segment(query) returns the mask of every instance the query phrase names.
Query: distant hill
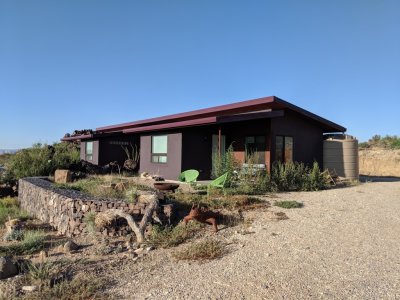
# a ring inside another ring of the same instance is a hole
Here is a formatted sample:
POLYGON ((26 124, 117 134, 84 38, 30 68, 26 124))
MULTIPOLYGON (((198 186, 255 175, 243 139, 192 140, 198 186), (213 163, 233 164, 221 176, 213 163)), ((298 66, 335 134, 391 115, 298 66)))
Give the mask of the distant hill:
POLYGON ((5 154, 12 154, 17 152, 19 150, 17 149, 0 149, 0 155, 5 154))

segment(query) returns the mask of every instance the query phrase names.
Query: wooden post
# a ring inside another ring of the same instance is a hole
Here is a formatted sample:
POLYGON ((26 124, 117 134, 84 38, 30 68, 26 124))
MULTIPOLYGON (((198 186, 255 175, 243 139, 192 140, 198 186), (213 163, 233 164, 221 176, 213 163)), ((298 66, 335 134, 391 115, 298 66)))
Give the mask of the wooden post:
POLYGON ((218 132, 218 152, 220 158, 221 155, 221 127, 219 127, 218 132))

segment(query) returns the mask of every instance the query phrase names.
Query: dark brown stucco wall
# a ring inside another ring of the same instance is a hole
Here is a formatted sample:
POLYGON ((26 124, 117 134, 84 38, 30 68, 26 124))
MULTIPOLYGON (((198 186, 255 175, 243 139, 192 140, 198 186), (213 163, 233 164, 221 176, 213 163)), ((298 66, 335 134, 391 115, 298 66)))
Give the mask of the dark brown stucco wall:
MULTIPOLYGON (((136 145, 138 150, 140 149, 139 141, 139 137, 134 135, 121 135, 119 136, 115 136, 105 137, 98 140, 93 140, 93 159, 91 163, 102 166, 107 164, 111 162, 117 161, 121 166, 127 158, 125 153, 120 144, 121 142, 136 145)), ((81 143, 80 156, 81 160, 85 160, 85 149, 86 143, 92 140, 88 140, 81 143)), ((131 150, 130 146, 127 147, 131 150)))
POLYGON ((198 170, 200 174, 198 180, 203 180, 210 179, 212 166, 212 134, 218 134, 218 129, 214 126, 203 126, 201 127, 189 128, 183 131, 182 140, 182 170, 194 169, 198 170))
POLYGON ((152 163, 151 158, 151 135, 144 135, 140 137, 140 172, 147 172, 151 174, 155 174, 160 176, 166 179, 176 180, 181 172, 182 170, 182 133, 154 133, 153 135, 168 134, 168 144, 167 163, 152 163))
POLYGON ((275 156, 275 135, 293 136, 293 157, 294 161, 303 162, 309 165, 316 161, 322 166, 323 136, 323 131, 314 121, 310 120, 289 111, 285 111, 285 116, 283 117, 271 119, 272 142, 271 145, 271 159, 274 160, 275 156))
POLYGON ((105 165, 111 162, 117 161, 121 166, 127 158, 126 154, 121 146, 127 147, 131 153, 131 147, 128 145, 130 144, 137 147, 137 150, 140 150, 139 136, 131 135, 122 135, 120 136, 114 136, 103 138, 99 141, 100 152, 99 153, 99 165, 105 165), (120 145, 123 143, 124 145, 120 145))

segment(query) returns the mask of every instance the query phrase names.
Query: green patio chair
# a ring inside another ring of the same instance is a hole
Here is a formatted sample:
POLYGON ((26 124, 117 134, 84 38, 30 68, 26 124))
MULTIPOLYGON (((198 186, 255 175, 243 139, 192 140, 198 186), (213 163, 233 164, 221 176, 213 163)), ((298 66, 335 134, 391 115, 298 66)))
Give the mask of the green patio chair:
POLYGON ((224 189, 225 184, 228 176, 228 172, 225 173, 219 177, 215 179, 207 185, 207 196, 209 196, 209 194, 212 188, 220 188, 224 189))
POLYGON ((190 183, 192 182, 196 182, 197 179, 199 175, 199 171, 192 169, 191 169, 183 172, 179 175, 178 180, 182 182, 186 182, 190 183))

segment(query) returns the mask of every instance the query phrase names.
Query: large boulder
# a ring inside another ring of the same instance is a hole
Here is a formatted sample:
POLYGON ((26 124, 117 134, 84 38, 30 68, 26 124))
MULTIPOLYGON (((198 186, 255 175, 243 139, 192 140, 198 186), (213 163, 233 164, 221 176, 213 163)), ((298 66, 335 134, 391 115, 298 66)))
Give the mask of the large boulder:
POLYGON ((17 267, 13 261, 8 257, 0 257, 0 279, 5 279, 14 276, 18 274, 18 270, 17 267))
POLYGON ((65 170, 59 169, 55 171, 55 182, 58 183, 67 183, 72 182, 72 172, 68 170, 65 170))

